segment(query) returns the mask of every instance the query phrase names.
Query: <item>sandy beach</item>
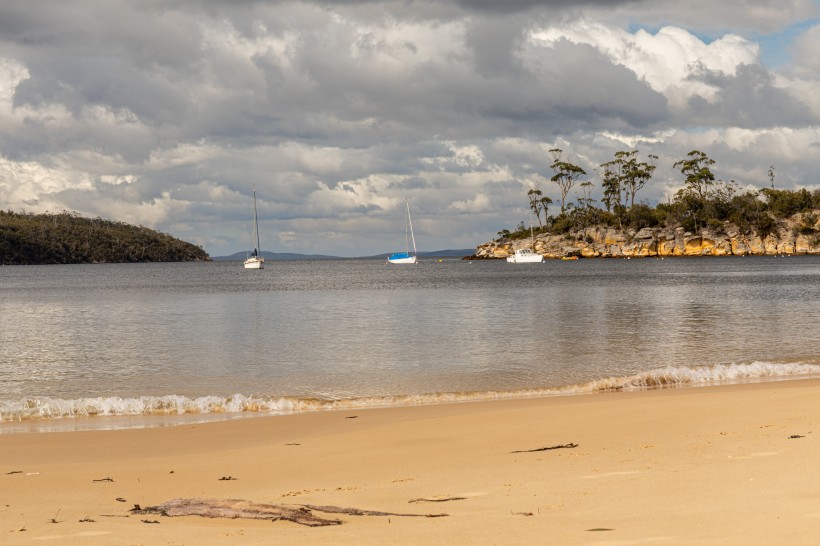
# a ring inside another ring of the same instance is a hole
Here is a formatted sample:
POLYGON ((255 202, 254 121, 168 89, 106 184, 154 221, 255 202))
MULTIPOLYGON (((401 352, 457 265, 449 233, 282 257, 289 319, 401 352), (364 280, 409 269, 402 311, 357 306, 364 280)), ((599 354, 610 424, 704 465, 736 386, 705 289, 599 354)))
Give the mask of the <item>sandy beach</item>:
POLYGON ((54 433, 0 434, 0 542, 7 544, 629 544, 816 544, 820 533, 820 435, 820 380, 805 380, 742 385, 295 415, 146 429, 54 433), (228 506, 292 516, 278 521, 192 515, 176 517, 130 510, 158 506, 177 499, 180 508, 193 511, 228 506))

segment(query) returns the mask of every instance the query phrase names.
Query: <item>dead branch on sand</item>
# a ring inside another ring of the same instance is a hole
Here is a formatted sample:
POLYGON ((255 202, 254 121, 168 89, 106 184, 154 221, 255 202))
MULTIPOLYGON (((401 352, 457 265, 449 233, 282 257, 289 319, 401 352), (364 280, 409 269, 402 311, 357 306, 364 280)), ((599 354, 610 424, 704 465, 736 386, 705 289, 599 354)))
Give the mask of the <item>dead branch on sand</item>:
POLYGON ((192 515, 211 518, 226 518, 265 519, 275 521, 284 520, 312 527, 338 525, 343 524, 343 520, 323 518, 312 512, 361 516, 437 517, 447 516, 447 514, 403 514, 332 506, 298 505, 293 506, 257 503, 238 499, 174 499, 158 505, 142 508, 136 507, 130 511, 136 514, 158 514, 169 517, 188 516, 192 515))

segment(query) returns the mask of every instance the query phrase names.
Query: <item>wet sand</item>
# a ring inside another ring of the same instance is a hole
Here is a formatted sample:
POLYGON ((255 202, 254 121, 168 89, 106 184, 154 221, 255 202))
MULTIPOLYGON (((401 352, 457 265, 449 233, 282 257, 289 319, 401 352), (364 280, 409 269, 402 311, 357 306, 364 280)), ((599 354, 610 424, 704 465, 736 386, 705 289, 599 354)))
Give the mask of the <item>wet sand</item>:
POLYGON ((816 544, 820 527, 820 380, 804 380, 742 385, 324 413, 246 419, 150 429, 17 434, 0 434, 0 542, 7 544, 792 544, 816 544), (229 499, 245 501, 245 511, 272 504, 274 513, 295 515, 297 521, 189 516, 176 517, 130 511, 176 500, 193 510, 191 499, 208 499, 209 506, 224 506, 229 499), (313 517, 333 524, 312 527, 298 522, 313 517), (351 509, 387 513, 355 515, 351 509))

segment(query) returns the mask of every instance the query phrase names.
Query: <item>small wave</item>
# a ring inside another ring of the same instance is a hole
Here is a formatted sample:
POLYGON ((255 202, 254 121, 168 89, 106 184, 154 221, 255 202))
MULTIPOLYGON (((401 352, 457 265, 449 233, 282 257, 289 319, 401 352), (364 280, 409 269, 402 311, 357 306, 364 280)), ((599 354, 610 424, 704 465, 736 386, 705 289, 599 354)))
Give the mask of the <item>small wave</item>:
POLYGON ((133 397, 129 398, 109 397, 71 399, 47 398, 25 398, 20 400, 0 401, 0 422, 58 419, 76 417, 117 416, 166 416, 200 414, 221 414, 266 413, 276 415, 334 410, 423 405, 475 401, 585 394, 613 391, 625 391, 745 382, 749 381, 796 378, 820 376, 820 366, 806 363, 788 363, 755 362, 746 364, 685 367, 664 367, 628 376, 604 378, 586 383, 561 387, 498 391, 436 393, 416 395, 378 396, 333 400, 313 398, 278 397, 251 397, 238 394, 231 396, 205 396, 192 398, 179 395, 133 397))
POLYGON ((820 374, 820 366, 806 363, 789 363, 754 362, 746 364, 735 364, 707 366, 681 366, 660 368, 629 376, 608 378, 594 381, 585 385, 583 389, 593 392, 613 391, 702 385, 740 383, 750 381, 815 376, 820 374))

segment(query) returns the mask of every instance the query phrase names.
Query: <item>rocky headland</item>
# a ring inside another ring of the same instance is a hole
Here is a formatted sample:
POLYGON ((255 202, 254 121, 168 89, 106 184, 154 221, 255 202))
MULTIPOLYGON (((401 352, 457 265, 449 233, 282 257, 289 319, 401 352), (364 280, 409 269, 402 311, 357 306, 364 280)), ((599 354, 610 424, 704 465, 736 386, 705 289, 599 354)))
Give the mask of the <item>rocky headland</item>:
MULTIPOLYGON (((660 257, 705 256, 746 256, 820 254, 820 219, 812 225, 807 225, 806 218, 820 218, 820 210, 816 210, 811 213, 800 213, 782 221, 770 232, 763 235, 754 230, 744 230, 728 222, 718 226, 710 226, 695 232, 685 231, 681 226, 649 227, 638 230, 621 230, 606 226, 597 226, 576 230, 560 235, 545 233, 536 234, 534 238, 534 250, 546 258, 563 258, 568 257, 593 258, 660 257)), ((514 253, 515 249, 532 246, 533 241, 528 238, 515 240, 501 239, 479 245, 471 259, 503 259, 514 253)))

